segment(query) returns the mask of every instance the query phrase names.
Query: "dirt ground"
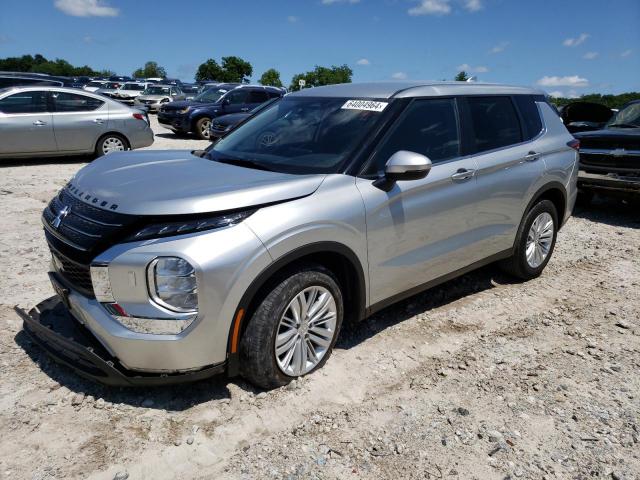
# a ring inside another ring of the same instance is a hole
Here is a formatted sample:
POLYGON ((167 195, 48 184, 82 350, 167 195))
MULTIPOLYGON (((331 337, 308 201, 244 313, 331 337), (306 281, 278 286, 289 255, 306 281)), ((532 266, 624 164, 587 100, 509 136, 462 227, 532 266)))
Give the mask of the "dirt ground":
MULTIPOLYGON (((0 169, 0 353, 0 479, 88 478, 93 479, 345 479, 640 479, 640 210, 616 201, 598 199, 593 206, 580 208, 559 235, 555 254, 541 278, 525 283, 514 283, 491 265, 384 310, 357 327, 345 331, 324 370, 272 393, 257 391, 240 379, 216 378, 191 385, 156 389, 113 389, 84 381, 71 371, 50 361, 27 337, 12 306, 31 307, 53 294, 46 275, 49 259, 40 224, 41 209, 87 159, 63 160, 4 162, 0 169)), ((152 148, 200 148, 208 143, 173 136, 153 122, 158 136, 152 148)))

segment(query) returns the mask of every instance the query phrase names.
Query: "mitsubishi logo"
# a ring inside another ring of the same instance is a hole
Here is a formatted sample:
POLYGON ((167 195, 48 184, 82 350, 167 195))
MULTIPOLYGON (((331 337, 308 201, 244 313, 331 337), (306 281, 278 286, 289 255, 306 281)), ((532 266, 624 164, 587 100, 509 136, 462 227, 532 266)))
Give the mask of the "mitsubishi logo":
POLYGON ((611 155, 615 157, 620 157, 625 155, 626 153, 625 149, 623 148, 618 148, 611 151, 611 155))
POLYGON ((64 206, 60 211, 55 218, 51 221, 51 226, 52 224, 53 228, 58 229, 64 218, 70 213, 71 209, 69 206, 64 206))

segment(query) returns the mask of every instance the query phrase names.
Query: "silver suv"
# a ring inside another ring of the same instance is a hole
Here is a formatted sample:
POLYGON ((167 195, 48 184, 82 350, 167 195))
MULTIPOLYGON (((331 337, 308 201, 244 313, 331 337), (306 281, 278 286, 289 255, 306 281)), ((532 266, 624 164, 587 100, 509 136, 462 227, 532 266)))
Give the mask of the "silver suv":
POLYGON ((205 151, 152 151, 115 154, 84 167, 49 204, 42 218, 53 257, 51 279, 66 308, 57 307, 57 322, 43 319, 53 303, 24 316, 26 329, 56 357, 90 377, 111 384, 152 384, 199 379, 218 372, 240 373, 260 387, 273 388, 318 369, 327 361, 344 322, 359 321, 390 304, 490 262, 500 261, 505 269, 523 280, 539 276, 552 255, 558 230, 570 216, 576 196, 577 160, 576 143, 540 91, 517 87, 459 83, 415 84, 342 84, 303 90, 275 102, 205 151))

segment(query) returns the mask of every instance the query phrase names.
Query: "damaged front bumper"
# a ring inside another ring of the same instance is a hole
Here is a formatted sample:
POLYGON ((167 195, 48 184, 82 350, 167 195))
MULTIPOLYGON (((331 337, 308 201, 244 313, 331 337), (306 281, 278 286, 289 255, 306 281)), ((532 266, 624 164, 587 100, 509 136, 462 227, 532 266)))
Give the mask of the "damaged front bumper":
POLYGON ((100 383, 113 386, 158 386, 198 381, 225 372, 225 364, 212 365, 195 371, 172 373, 151 373, 128 370, 106 350, 90 331, 75 319, 57 295, 42 302, 28 312, 16 306, 15 310, 24 321, 24 329, 37 344, 42 348, 55 360, 73 369, 81 376, 100 383))

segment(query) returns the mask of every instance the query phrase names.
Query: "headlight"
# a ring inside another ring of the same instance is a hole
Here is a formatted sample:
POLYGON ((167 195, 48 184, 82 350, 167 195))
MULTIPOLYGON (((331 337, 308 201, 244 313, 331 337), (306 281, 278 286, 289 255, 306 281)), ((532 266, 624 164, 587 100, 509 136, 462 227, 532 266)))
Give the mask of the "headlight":
POLYGON ((186 260, 178 257, 160 257, 150 263, 147 270, 148 286, 151 297, 156 303, 164 307, 177 312, 196 312, 198 303, 197 284, 194 267, 186 260))
POLYGON ((240 212, 231 213, 210 218, 186 220, 181 222, 160 223, 148 226, 143 228, 136 233, 127 238, 126 241, 134 241, 178 235, 202 231, 230 226, 239 223, 251 215, 256 210, 249 210, 240 212))
POLYGON ((160 103, 165 103, 170 101, 170 99, 168 98, 162 98, 164 99, 160 100, 160 103))
POLYGON ((177 113, 181 114, 185 114, 189 112, 191 108, 192 107, 188 106, 184 108, 177 111, 177 113))

